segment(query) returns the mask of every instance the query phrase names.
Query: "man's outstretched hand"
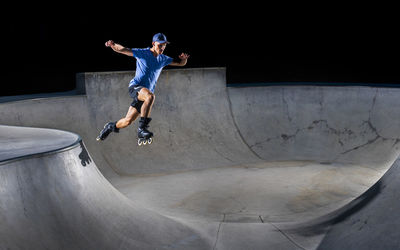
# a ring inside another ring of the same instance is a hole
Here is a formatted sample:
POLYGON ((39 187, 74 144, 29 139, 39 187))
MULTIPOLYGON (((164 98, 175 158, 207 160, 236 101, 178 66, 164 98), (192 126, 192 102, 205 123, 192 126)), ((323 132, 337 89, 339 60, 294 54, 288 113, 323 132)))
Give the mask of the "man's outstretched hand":
POLYGON ((115 45, 114 41, 110 40, 106 42, 105 45, 106 47, 110 47, 115 45))
POLYGON ((106 47, 109 47, 114 51, 118 53, 124 54, 128 56, 133 56, 132 50, 121 45, 117 43, 116 43, 112 40, 108 40, 105 44, 106 47))
POLYGON ((185 66, 187 62, 187 60, 190 56, 189 55, 185 53, 181 53, 181 55, 179 55, 180 62, 174 61, 169 65, 173 66, 185 66))
POLYGON ((185 53, 183 53, 178 57, 182 60, 186 60, 191 56, 185 53))

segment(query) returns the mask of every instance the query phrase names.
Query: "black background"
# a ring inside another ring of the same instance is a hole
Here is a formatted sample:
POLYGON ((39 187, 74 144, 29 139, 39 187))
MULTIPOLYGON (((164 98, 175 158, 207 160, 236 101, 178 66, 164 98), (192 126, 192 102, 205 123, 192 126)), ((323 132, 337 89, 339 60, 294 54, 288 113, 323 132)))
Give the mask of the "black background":
POLYGON ((398 22, 394 8, 389 7, 365 6, 365 2, 355 6, 342 5, 338 3, 322 6, 315 4, 308 5, 267 6, 262 1, 258 4, 236 5, 229 3, 221 6, 195 2, 186 2, 175 7, 166 2, 158 3, 126 4, 115 2, 84 7, 79 5, 57 6, 20 6, 7 7, 8 15, 2 18, 2 57, 3 78, 0 96, 72 90, 75 86, 75 73, 80 72, 130 70, 135 70, 135 59, 116 53, 103 45, 109 39, 130 48, 150 47, 153 34, 163 32, 171 43, 164 53, 175 58, 183 51, 191 55, 186 67, 227 67, 227 83, 278 82, 333 82, 356 83, 400 83, 398 22))

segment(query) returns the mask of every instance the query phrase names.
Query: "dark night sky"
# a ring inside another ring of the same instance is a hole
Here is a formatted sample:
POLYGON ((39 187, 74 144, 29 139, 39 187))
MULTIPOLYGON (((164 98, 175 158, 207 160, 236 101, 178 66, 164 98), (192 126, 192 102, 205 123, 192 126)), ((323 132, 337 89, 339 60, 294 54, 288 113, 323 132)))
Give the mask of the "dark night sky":
POLYGON ((61 6, 40 11, 19 11, 13 10, 11 15, 2 21, 3 44, 2 54, 3 66, 3 87, 0 96, 70 90, 75 87, 75 72, 126 70, 135 70, 135 59, 114 53, 103 45, 107 40, 111 39, 128 47, 150 47, 153 33, 164 32, 170 41, 165 54, 175 58, 181 51, 191 54, 187 67, 204 67, 223 66, 227 67, 227 79, 229 83, 303 81, 342 82, 400 83, 399 62, 400 51, 396 16, 389 13, 389 9, 372 9, 368 11, 322 8, 317 11, 302 12, 295 6, 277 12, 274 8, 253 5, 249 7, 239 6, 235 9, 212 6, 199 6, 195 2, 176 8, 169 6, 151 14, 149 6, 108 4, 100 10, 89 8, 81 9, 76 6, 65 8, 61 6))

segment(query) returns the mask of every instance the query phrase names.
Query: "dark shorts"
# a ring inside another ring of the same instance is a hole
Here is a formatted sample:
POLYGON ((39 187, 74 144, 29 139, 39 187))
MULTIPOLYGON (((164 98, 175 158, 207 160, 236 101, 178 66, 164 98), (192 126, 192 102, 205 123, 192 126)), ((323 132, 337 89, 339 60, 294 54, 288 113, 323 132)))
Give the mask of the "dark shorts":
POLYGON ((142 86, 133 86, 129 87, 129 93, 133 100, 131 104, 132 107, 136 108, 136 109, 139 113, 141 112, 141 108, 143 104, 143 101, 138 100, 138 94, 142 88, 145 88, 142 86))

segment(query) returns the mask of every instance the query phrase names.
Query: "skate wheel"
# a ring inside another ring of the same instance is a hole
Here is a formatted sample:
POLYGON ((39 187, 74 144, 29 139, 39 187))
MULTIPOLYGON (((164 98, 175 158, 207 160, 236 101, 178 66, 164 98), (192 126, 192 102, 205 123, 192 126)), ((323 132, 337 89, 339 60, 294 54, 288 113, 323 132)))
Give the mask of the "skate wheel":
POLYGON ((147 142, 149 145, 152 144, 153 140, 154 139, 150 138, 147 140, 147 142))
POLYGON ((143 145, 146 145, 147 144, 147 140, 144 140, 143 143, 143 145))
POLYGON ((143 142, 141 139, 138 139, 138 145, 141 146, 143 142))

